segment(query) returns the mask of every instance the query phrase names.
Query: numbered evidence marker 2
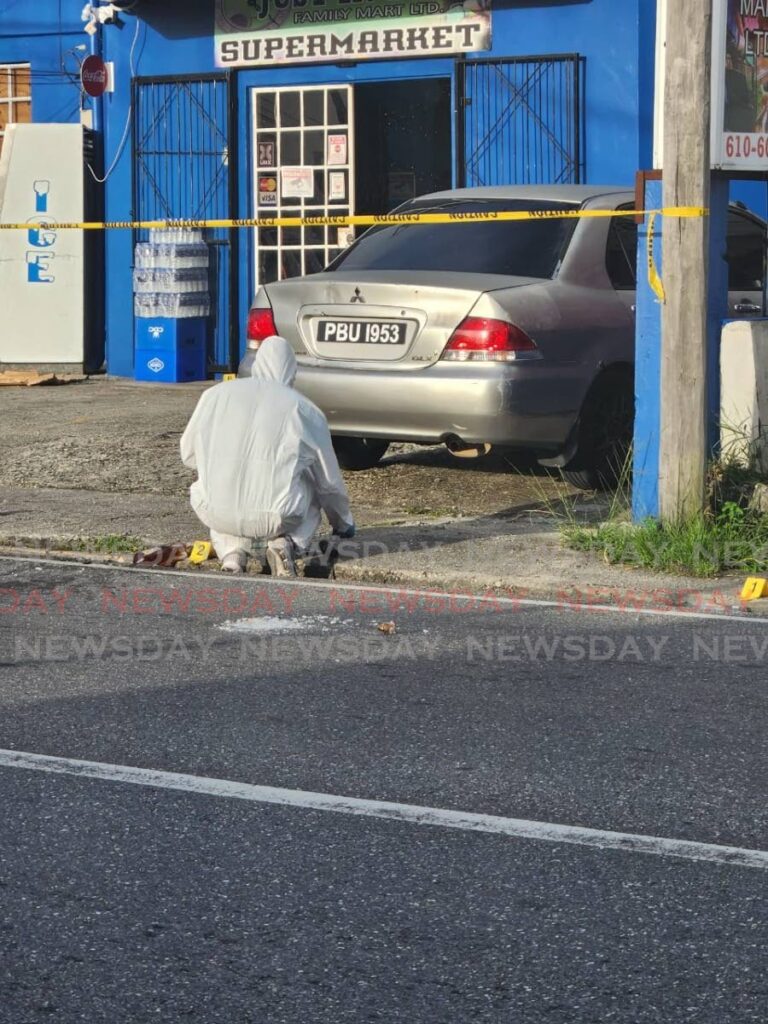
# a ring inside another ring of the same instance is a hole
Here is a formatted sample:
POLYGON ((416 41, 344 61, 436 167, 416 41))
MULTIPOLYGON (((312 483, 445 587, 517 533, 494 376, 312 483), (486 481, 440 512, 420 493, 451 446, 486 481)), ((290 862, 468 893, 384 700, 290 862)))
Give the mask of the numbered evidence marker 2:
POLYGON ((192 564, 202 564, 213 556, 211 541, 198 541, 193 543, 192 547, 187 560, 192 564))

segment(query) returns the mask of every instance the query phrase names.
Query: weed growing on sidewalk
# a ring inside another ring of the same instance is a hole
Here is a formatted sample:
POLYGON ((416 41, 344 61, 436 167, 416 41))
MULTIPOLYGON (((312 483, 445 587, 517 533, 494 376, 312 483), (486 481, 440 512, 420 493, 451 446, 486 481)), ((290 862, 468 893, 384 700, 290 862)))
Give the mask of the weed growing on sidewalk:
POLYGON ((727 570, 757 573, 768 571, 768 517, 751 515, 735 503, 728 503, 718 516, 702 516, 690 521, 677 524, 660 524, 652 519, 637 525, 608 521, 595 528, 565 527, 563 537, 568 546, 577 550, 598 552, 610 564, 622 564, 673 573, 682 573, 698 577, 714 577, 727 570))
POLYGON ((105 554, 119 554, 133 552, 142 548, 145 542, 140 538, 129 535, 110 534, 103 536, 74 538, 66 543, 66 548, 72 551, 105 554))
POLYGON ((626 495, 614 502, 612 513, 604 522, 594 527, 583 526, 571 518, 560 528, 565 545, 577 550, 599 553, 608 564, 623 564, 635 567, 707 578, 715 577, 727 571, 738 571, 750 574, 768 572, 768 517, 750 508, 749 502, 759 477, 754 470, 731 463, 716 462, 710 468, 708 479, 709 510, 694 519, 677 523, 661 523, 650 519, 634 526, 629 520, 629 503, 626 495))
MULTIPOLYGON (((536 487, 540 501, 548 516, 555 521, 562 536, 567 540, 571 534, 592 534, 588 522, 595 523, 595 512, 601 517, 601 526, 607 524, 628 524, 632 501, 632 452, 630 451, 621 467, 615 470, 615 487, 609 492, 573 492, 562 479, 563 492, 556 501, 540 485, 536 487)), ((547 472, 549 481, 558 480, 559 472, 556 470, 547 472)))

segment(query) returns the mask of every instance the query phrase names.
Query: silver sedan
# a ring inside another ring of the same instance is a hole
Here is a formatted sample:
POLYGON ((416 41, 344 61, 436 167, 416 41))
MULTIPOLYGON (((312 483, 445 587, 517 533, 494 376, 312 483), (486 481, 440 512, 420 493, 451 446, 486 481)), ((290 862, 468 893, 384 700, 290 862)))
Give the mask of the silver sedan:
MULTIPOLYGON (((392 440, 431 444, 441 442, 457 453, 482 452, 495 445, 529 449, 545 464, 562 467, 569 480, 583 488, 612 484, 625 463, 632 435, 636 226, 632 217, 581 219, 556 217, 558 210, 633 208, 634 196, 627 188, 587 186, 513 186, 454 190, 418 198, 396 212, 478 213, 505 210, 548 210, 544 219, 377 226, 367 231, 322 273, 269 284, 259 290, 249 316, 248 348, 239 372, 246 375, 259 343, 271 333, 282 334, 294 347, 300 367, 296 385, 327 415, 341 464, 346 468, 367 468, 376 463, 392 440)), ((765 226, 750 218, 761 241, 765 226)))

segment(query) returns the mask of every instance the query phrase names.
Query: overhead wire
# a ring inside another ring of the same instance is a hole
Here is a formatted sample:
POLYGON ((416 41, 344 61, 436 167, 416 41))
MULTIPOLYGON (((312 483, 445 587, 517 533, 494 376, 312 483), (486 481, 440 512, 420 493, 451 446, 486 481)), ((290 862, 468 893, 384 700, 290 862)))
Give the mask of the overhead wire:
MULTIPOLYGON (((111 165, 102 179, 97 175, 89 163, 87 164, 88 170, 96 183, 103 184, 107 181, 115 169, 121 157, 127 141, 131 126, 133 114, 133 100, 131 99, 128 108, 124 130, 111 165)), ((131 80, 136 77, 136 70, 134 62, 135 52, 141 26, 141 22, 137 17, 135 31, 129 54, 129 64, 131 80)))

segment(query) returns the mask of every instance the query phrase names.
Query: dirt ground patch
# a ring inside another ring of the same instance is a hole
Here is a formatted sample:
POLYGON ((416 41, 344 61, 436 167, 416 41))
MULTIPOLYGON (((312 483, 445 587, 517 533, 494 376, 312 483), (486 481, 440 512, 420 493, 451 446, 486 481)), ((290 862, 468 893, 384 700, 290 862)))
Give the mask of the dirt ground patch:
MULTIPOLYGON (((559 601, 566 590, 581 600, 620 601, 629 590, 652 604, 673 585, 690 604, 702 590, 702 581, 611 566, 589 553, 567 549, 560 543, 558 502, 563 498, 572 507, 570 489, 539 470, 515 471, 521 456, 499 453, 482 461, 456 460, 440 447, 426 449, 394 445, 380 465, 371 471, 346 474, 359 531, 354 549, 339 566, 342 580, 370 583, 383 582, 484 592, 490 588, 559 601)), ((6 546, 49 551, 79 545, 87 538, 102 545, 111 538, 140 537, 143 545, 200 539, 205 535, 189 505, 187 490, 193 476, 180 463, 177 443, 204 386, 195 385, 162 386, 98 379, 61 388, 0 388, 0 525, 6 546)), ((737 607, 741 580, 717 580, 707 585, 713 599, 737 607)), ((596 519, 606 514, 606 501, 586 494, 577 503, 578 516, 596 519)))
MULTIPOLYGON (((167 495, 184 495, 194 477, 180 462, 177 443, 202 389, 202 385, 157 386, 98 379, 65 388, 45 389, 0 389, 0 485, 9 487, 46 488, 167 495)), ((501 514, 548 518, 547 505, 570 493, 568 488, 539 469, 521 469, 521 453, 495 453, 483 460, 457 460, 441 447, 429 448, 395 445, 375 470, 345 474, 353 505, 376 510, 384 518, 501 514)))

